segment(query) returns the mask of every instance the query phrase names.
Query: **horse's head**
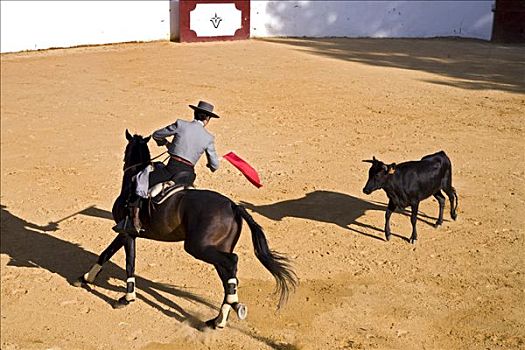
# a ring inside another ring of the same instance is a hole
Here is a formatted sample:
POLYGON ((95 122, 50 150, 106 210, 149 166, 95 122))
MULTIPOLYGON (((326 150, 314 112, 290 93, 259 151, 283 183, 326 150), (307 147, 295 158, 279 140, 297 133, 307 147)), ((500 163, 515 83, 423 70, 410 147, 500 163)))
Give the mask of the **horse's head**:
POLYGON ((125 152, 124 157, 124 170, 125 172, 129 170, 130 172, 135 173, 143 169, 148 165, 151 160, 150 152, 147 144, 151 137, 152 136, 144 137, 136 134, 132 136, 126 128, 126 138, 128 141, 125 152))

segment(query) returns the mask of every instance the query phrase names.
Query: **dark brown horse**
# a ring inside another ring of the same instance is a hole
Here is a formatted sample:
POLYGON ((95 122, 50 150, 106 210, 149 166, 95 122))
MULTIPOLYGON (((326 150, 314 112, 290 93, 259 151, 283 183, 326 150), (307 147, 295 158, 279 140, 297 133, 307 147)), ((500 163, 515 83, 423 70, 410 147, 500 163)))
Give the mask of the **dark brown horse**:
MULTIPOLYGON (((243 218, 247 222, 251 232, 256 257, 275 278, 277 285, 277 290, 280 294, 279 307, 285 302, 290 291, 294 289, 297 283, 296 275, 291 268, 286 257, 269 248, 262 229, 245 209, 228 198, 216 192, 205 190, 185 189, 176 193, 160 204, 147 210, 141 210, 141 219, 145 230, 136 236, 127 234, 119 234, 107 248, 100 255, 96 264, 76 282, 76 286, 93 282, 103 266, 120 248, 124 247, 126 255, 127 293, 114 304, 118 308, 123 307, 135 300, 135 241, 137 237, 161 241, 179 242, 184 240, 184 249, 195 258, 214 265, 224 286, 224 300, 218 316, 206 322, 208 326, 215 328, 224 328, 229 312, 233 308, 241 319, 246 318, 246 307, 239 303, 237 292, 238 281, 236 277, 238 256, 232 252, 240 236, 243 218)), ((132 178, 152 161, 148 146, 149 137, 144 138, 139 135, 131 136, 126 129, 127 144, 124 160, 124 172, 121 192, 113 206, 112 212, 114 220, 118 222, 128 214, 126 202, 134 188, 132 178)))

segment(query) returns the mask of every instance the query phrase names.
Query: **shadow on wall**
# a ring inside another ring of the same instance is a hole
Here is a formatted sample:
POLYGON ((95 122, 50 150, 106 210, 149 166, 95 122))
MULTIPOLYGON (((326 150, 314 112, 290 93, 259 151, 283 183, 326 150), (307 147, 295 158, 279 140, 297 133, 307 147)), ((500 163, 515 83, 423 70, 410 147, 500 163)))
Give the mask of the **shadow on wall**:
POLYGON ((442 36, 455 36, 484 39, 490 39, 493 17, 490 2, 454 1, 449 2, 377 1, 267 1, 263 11, 266 15, 264 19, 265 28, 261 33, 265 32, 270 36, 303 37, 336 37, 409 38, 424 38, 442 36))
POLYGON ((335 39, 279 39, 275 38, 266 40, 294 46, 305 52, 317 55, 376 66, 397 68, 422 71, 439 75, 450 79, 446 80, 429 79, 425 82, 466 89, 479 90, 487 90, 491 89, 517 93, 525 93, 525 65, 522 60, 525 55, 525 47, 521 45, 501 45, 469 39, 347 39, 343 38, 335 39))
POLYGON ((179 41, 180 36, 179 25, 179 0, 170 0, 169 4, 170 12, 170 41, 179 41))

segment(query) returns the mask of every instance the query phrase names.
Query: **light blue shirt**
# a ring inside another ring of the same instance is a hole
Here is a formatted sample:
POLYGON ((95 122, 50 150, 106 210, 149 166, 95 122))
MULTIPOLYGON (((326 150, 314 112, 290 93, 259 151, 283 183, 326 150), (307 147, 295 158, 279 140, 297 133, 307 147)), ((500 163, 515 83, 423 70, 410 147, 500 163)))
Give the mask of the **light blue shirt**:
POLYGON ((214 140, 214 136, 206 130, 203 123, 197 120, 187 121, 178 119, 176 122, 154 132, 152 136, 158 145, 166 145, 168 142, 165 137, 173 136, 172 142, 167 145, 169 154, 185 159, 195 165, 204 152, 207 158, 207 165, 212 171, 216 171, 219 167, 219 160, 215 149, 214 140))

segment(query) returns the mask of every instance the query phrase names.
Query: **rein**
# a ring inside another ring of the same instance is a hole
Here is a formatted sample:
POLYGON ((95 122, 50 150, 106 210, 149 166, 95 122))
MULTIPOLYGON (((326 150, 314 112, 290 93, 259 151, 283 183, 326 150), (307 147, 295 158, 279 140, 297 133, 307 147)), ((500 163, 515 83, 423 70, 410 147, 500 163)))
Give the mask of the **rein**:
POLYGON ((127 167, 123 170, 124 172, 124 173, 129 170, 142 165, 149 163, 163 155, 168 152, 167 150, 153 158, 148 161, 135 164, 127 167))

